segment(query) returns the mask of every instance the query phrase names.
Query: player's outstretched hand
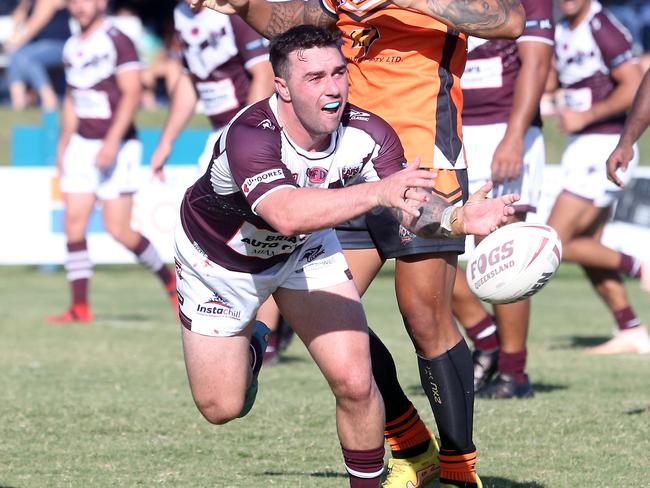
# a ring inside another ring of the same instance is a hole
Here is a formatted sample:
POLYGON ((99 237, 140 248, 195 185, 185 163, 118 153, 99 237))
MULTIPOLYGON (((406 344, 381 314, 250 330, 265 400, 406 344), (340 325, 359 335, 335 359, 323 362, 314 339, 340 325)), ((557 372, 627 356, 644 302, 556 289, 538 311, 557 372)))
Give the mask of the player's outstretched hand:
POLYGON ((229 15, 232 15, 236 13, 235 7, 243 8, 248 2, 248 0, 189 0, 189 4, 192 10, 196 11, 203 7, 209 8, 218 12, 229 15))
POLYGON ((486 235, 507 223, 508 217, 514 214, 515 212, 511 205, 520 199, 519 195, 514 194, 510 194, 494 198, 486 198, 492 188, 492 181, 488 182, 469 198, 463 207, 459 209, 459 214, 458 218, 463 234, 472 234, 480 236, 486 235))
POLYGON ((634 155, 634 149, 628 145, 618 145, 609 157, 606 163, 607 167, 607 175, 608 179, 620 187, 624 187, 624 183, 617 173, 618 171, 627 172, 629 164, 634 155))
POLYGON ((433 187, 437 173, 429 170, 419 169, 420 160, 417 157, 414 163, 410 164, 404 169, 389 176, 377 182, 378 193, 377 194, 378 206, 395 208, 400 209, 410 216, 419 217, 420 213, 417 207, 430 200, 430 191, 433 187), (426 189, 427 191, 418 191, 418 189, 426 189))

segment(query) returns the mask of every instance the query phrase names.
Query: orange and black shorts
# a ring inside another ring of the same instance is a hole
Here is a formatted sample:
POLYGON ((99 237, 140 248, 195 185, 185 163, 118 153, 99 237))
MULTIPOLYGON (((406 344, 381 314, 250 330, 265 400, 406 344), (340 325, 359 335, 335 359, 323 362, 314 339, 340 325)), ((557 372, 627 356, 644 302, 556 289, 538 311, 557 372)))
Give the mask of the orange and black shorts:
MULTIPOLYGON (((379 252, 382 259, 386 259, 440 252, 455 252, 463 254, 465 246, 465 237, 460 237, 445 239, 429 239, 416 236, 398 223, 389 209, 374 209, 366 214, 336 227, 336 232, 343 249, 369 249, 376 248, 379 252)), ((443 170, 439 169, 437 178, 432 193, 450 204, 461 205, 468 199, 468 181, 466 169, 452 170, 443 170)))

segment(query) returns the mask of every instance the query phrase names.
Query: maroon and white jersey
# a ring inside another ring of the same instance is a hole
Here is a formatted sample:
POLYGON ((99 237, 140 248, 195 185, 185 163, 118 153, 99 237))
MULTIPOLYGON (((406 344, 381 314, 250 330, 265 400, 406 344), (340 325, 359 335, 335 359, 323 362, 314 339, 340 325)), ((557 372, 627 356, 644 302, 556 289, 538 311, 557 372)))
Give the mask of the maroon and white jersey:
MULTIPOLYGON (((556 42, 555 55, 559 82, 565 93, 565 105, 573 110, 580 111, 589 110, 593 104, 607 98, 616 86, 610 74, 611 70, 628 61, 639 62, 632 51, 631 38, 628 32, 611 14, 604 10, 599 2, 593 1, 588 15, 574 30, 570 27, 568 21, 564 20, 558 23, 555 38, 556 42)), ((626 116, 622 114, 606 120, 596 122, 579 133, 618 133, 622 130, 626 116)))
POLYGON ((236 15, 230 16, 205 8, 195 14, 185 2, 180 2, 174 10, 175 28, 182 47, 184 66, 194 82, 205 112, 215 129, 222 128, 245 105, 250 85, 250 78, 247 69, 259 62, 269 60, 268 42, 236 15))
MULTIPOLYGON (((464 103, 462 115, 463 125, 480 125, 507 122, 513 106, 515 86, 521 65, 521 61, 518 54, 517 43, 526 42, 539 42, 554 45, 553 0, 521 0, 526 13, 526 22, 524 32, 517 40, 496 39, 492 40, 480 39, 472 36, 468 37, 468 60, 461 81, 464 103)), ((531 125, 541 126, 541 119, 538 114, 531 125)))
POLYGON ((380 117, 348 104, 343 118, 328 147, 321 152, 308 152, 296 145, 283 130, 277 116, 277 97, 273 96, 243 109, 224 130, 214 149, 213 160, 206 172, 186 193, 181 206, 181 221, 186 234, 197 249, 211 260, 228 269, 242 272, 257 273, 287 259, 306 239, 306 235, 287 237, 276 231, 255 212, 257 205, 269 194, 283 187, 339 188, 364 181, 375 181, 400 170, 405 159, 402 146, 394 130, 380 117))
MULTIPOLYGON (((83 37, 79 34, 74 35, 66 41, 63 52, 66 81, 70 89, 76 115, 79 120, 78 133, 83 137, 89 139, 103 139, 111 126, 115 110, 121 98, 121 93, 117 81, 116 74, 122 71, 141 68, 135 46, 129 38, 105 20, 101 27, 87 37, 83 37)), ((132 124, 123 138, 130 139, 136 137, 135 128, 132 124)))

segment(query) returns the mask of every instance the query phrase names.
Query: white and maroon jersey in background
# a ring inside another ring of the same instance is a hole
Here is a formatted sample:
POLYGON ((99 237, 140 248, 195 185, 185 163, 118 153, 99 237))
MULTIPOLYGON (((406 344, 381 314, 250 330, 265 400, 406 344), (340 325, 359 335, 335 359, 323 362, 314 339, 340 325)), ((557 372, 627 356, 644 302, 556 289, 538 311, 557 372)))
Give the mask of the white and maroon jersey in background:
MULTIPOLYGON (((516 43, 525 42, 541 42, 552 46, 554 42, 553 0, 521 0, 526 13, 526 22, 524 32, 516 41, 502 39, 490 40, 468 37, 468 60, 461 80, 464 102, 462 115, 463 125, 480 125, 507 122, 513 105, 515 85, 521 64, 516 43)), ((531 125, 541 126, 541 119, 538 114, 531 125)))
POLYGON ((291 253, 301 245, 307 236, 286 237, 276 231, 255 213, 255 208, 266 196, 282 187, 338 188, 365 181, 374 181, 400 170, 405 160, 402 146, 395 132, 383 119, 349 104, 337 131, 332 135, 329 147, 321 152, 307 152, 296 145, 282 129, 277 117, 277 98, 273 96, 246 108, 225 128, 215 147, 212 161, 207 171, 186 193, 181 206, 181 221, 187 236, 197 249, 211 260, 228 269, 242 272, 257 273, 287 259, 291 253))
MULTIPOLYGON (((558 80, 565 93, 565 106, 577 111, 586 111, 595 103, 607 98, 614 88, 615 83, 610 74, 611 70, 628 61, 639 62, 633 53, 629 33, 614 17, 603 9, 600 3, 593 0, 589 14, 573 31, 565 19, 558 23, 555 36, 556 44, 555 51, 558 80)), ((620 133, 625 121, 625 114, 597 122, 585 128, 581 133, 620 133)))
MULTIPOLYGON (((78 119, 78 134, 88 139, 103 139, 111 126, 115 110, 121 98, 121 93, 117 81, 116 74, 122 71, 140 68, 137 52, 131 40, 106 20, 100 28, 84 39, 79 33, 67 39, 63 52, 63 58, 66 80, 74 105, 75 113, 78 119)), ((123 139, 136 138, 135 126, 131 125, 123 139)))
POLYGON ((174 13, 174 21, 176 32, 181 44, 184 66, 194 82, 205 112, 215 129, 223 127, 245 105, 250 85, 250 77, 246 69, 259 62, 269 60, 268 41, 256 32, 236 15, 230 16, 205 8, 195 14, 184 1, 176 6, 174 13))

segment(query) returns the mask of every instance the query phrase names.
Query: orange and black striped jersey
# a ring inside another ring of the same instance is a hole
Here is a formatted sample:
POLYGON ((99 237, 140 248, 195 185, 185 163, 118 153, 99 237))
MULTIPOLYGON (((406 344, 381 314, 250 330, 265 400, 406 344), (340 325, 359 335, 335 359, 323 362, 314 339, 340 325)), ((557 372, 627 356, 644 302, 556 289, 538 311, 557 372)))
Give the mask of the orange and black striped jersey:
POLYGON ((412 161, 419 155, 423 166, 448 169, 463 169, 466 165, 462 141, 462 94, 460 82, 467 56, 467 39, 465 35, 454 31, 442 23, 416 11, 400 8, 385 0, 321 0, 324 9, 336 18, 344 39, 343 52, 349 62, 350 90, 350 101, 377 114, 389 122, 397 132, 404 146, 407 160, 412 161))

